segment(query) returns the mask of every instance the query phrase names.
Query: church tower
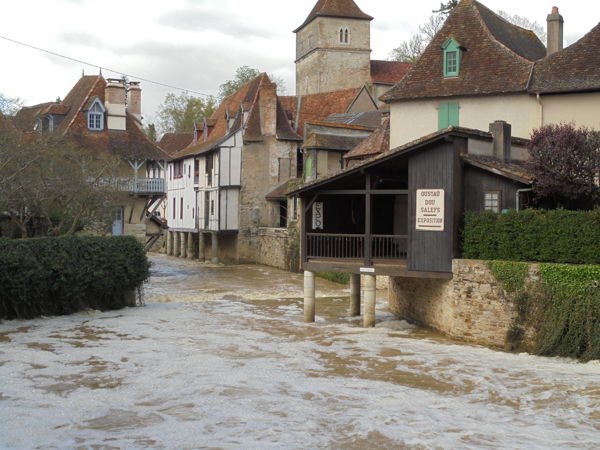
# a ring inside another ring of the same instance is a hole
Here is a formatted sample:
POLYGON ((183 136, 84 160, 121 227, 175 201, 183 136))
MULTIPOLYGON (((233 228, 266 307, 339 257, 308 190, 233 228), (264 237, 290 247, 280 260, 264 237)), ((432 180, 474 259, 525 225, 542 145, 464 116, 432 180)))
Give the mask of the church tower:
POLYGON ((370 66, 370 22, 374 18, 362 12, 353 0, 319 0, 301 26, 295 30, 296 36, 296 95, 304 95, 348 88, 357 88, 371 81, 370 66))

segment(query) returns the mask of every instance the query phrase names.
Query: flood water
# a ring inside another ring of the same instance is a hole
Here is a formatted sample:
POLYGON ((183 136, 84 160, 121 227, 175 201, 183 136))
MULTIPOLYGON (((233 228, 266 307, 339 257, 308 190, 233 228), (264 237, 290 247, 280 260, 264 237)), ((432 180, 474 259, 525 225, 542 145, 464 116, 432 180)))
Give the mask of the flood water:
POLYGON ((386 312, 386 302, 378 300, 377 328, 363 330, 358 319, 346 319, 349 292, 343 287, 318 279, 317 324, 303 324, 301 276, 259 266, 216 267, 154 255, 152 278, 146 289, 147 306, 106 313, 90 312, 67 317, 0 323, 0 448, 444 448, 600 448, 600 362, 579 364, 574 361, 503 353, 480 347, 459 344, 395 319, 386 312))

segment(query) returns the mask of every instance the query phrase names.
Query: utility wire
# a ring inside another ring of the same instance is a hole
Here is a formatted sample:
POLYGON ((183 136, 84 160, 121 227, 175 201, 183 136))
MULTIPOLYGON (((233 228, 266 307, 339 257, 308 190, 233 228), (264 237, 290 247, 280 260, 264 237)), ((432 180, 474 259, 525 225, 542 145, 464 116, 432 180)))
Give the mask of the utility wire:
POLYGON ((142 77, 125 73, 123 72, 98 65, 64 55, 28 44, 2 36, 0 38, 9 42, 33 49, 42 52, 61 58, 100 69, 110 72, 116 73, 131 78, 153 84, 160 86, 195 94, 209 98, 214 97, 213 95, 203 93, 192 90, 179 87, 155 81, 142 77))

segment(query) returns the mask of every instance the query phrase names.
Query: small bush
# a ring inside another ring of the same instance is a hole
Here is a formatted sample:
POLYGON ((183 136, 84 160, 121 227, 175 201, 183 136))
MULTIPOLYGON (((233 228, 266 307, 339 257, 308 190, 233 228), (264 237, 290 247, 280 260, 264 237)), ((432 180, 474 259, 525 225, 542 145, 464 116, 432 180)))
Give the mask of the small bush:
POLYGON ((462 235, 463 241, 463 257, 467 258, 492 260, 528 261, 576 264, 600 264, 600 209, 591 211, 541 210, 510 211, 506 214, 498 214, 487 211, 480 214, 467 211, 462 235))
POLYGON ((315 276, 337 283, 344 284, 348 284, 350 280, 350 274, 346 273, 334 272, 317 272, 315 276))
POLYGON ((40 316, 63 315, 87 309, 110 310, 132 305, 132 297, 149 276, 149 263, 142 244, 132 237, 85 237, 73 236, 64 238, 45 238, 22 240, 0 239, 0 319, 31 318, 40 316))

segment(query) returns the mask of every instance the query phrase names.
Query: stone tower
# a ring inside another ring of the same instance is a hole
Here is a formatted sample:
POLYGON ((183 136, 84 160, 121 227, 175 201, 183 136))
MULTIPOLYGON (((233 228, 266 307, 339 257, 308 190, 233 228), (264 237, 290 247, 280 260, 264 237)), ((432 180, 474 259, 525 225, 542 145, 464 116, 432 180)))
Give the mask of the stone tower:
POLYGON ((296 95, 303 95, 331 91, 340 89, 360 87, 371 80, 370 67, 370 22, 373 18, 361 11, 353 0, 319 0, 301 26, 295 30, 296 36, 296 95))

